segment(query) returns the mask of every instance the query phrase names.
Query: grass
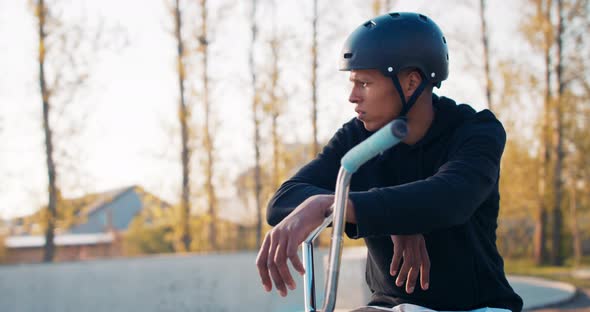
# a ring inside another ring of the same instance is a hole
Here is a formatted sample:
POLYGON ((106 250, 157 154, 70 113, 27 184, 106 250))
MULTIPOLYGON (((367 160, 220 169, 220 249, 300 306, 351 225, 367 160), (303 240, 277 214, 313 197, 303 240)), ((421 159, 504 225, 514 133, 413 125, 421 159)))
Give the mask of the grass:
MULTIPOLYGON (((547 265, 539 266, 535 265, 530 259, 505 259, 505 270, 507 274, 514 275, 534 276, 557 281, 567 282, 579 288, 590 288, 590 279, 580 279, 572 277, 572 273, 575 269, 570 263, 563 266, 551 266, 547 265)), ((589 263, 585 261, 581 261, 584 265, 580 267, 588 267, 589 263)))

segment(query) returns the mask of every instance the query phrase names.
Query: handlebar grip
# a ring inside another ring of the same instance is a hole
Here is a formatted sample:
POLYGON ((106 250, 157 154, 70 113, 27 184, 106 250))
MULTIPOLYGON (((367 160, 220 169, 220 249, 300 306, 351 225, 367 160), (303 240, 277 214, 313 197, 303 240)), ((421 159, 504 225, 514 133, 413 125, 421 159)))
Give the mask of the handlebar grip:
POLYGON ((396 119, 387 124, 368 138, 354 147, 343 156, 341 160, 341 166, 351 174, 356 172, 358 168, 378 154, 388 149, 397 144, 406 137, 408 131, 406 121, 402 119, 396 119))

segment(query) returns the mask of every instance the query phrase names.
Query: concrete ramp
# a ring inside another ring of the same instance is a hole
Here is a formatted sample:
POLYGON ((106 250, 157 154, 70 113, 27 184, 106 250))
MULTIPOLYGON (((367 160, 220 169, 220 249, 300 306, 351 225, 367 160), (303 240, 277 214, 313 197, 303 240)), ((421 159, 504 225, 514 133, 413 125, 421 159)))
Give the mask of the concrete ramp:
MULTIPOLYGON (((159 311, 201 311, 206 312, 223 311, 232 312, 236 311, 281 312, 303 311, 302 279, 294 272, 298 288, 283 299, 276 292, 266 293, 262 288, 255 264, 256 252, 243 253, 174 255, 66 263, 0 266, 0 311, 39 312, 53 311, 58 312, 140 311, 144 312, 159 311)), ((362 248, 344 249, 340 278, 337 308, 345 311, 366 304, 369 295, 364 279, 366 249, 362 248)), ((569 300, 575 295, 575 288, 567 284, 526 277, 509 277, 510 282, 525 301, 525 308, 530 309, 569 300)), ((316 271, 318 296, 323 295, 324 276, 322 268, 316 271)), ((316 250, 316 268, 327 262, 326 250, 316 250)), ((318 303, 322 303, 322 298, 318 298, 318 303)))
POLYGON ((236 254, 223 254, 170 256, 64 263, 9 266, 0 266, 0 311, 44 312, 49 311, 63 312, 134 311, 204 311, 295 311, 302 306, 303 298, 300 278, 296 290, 286 298, 282 298, 274 292, 270 295, 263 290, 255 266, 256 253, 240 253, 236 254), (256 307, 254 310, 243 307, 256 307))

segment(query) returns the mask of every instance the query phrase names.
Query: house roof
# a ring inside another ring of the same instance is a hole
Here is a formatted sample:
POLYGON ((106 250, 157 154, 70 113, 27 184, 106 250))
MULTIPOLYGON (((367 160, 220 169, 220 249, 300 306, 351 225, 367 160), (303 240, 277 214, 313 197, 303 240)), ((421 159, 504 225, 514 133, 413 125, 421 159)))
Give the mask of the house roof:
POLYGON ((93 213, 98 210, 102 209, 111 202, 115 200, 126 192, 133 190, 137 187, 135 186, 127 186, 129 187, 120 188, 100 193, 95 201, 84 209, 83 214, 89 215, 93 213))
MULTIPOLYGON (((114 235, 111 233, 94 233, 90 234, 62 234, 55 236, 54 240, 55 246, 68 246, 91 245, 95 245, 109 243, 114 240, 114 235)), ((40 235, 30 236, 10 236, 5 239, 5 246, 8 248, 33 248, 45 246, 45 237, 40 235)))
MULTIPOLYGON (((98 193, 88 194, 78 198, 70 199, 64 199, 59 213, 68 217, 67 221, 58 220, 56 233, 65 233, 81 234, 105 232, 112 230, 126 230, 133 218, 146 207, 159 207, 163 209, 169 208, 170 204, 145 191, 142 187, 134 185, 98 193)), ((40 231, 35 229, 42 217, 42 209, 29 216, 17 218, 12 221, 13 228, 12 235, 41 235, 40 231), (16 227, 21 223, 20 230, 16 227)))
POLYGON ((138 186, 131 186, 124 188, 114 190, 100 194, 98 198, 90 205, 81 211, 81 215, 85 217, 85 222, 79 223, 68 229, 68 232, 76 234, 105 232, 111 229, 122 231, 126 230, 133 219, 144 209, 154 205, 166 209, 171 205, 148 193, 138 186))

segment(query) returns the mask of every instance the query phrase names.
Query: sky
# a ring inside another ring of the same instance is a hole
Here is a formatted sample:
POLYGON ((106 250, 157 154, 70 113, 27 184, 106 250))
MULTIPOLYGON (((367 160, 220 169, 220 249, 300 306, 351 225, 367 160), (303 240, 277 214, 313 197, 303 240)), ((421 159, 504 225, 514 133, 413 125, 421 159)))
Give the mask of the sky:
MULTIPOLYGON (((173 203, 177 201, 180 187, 179 144, 176 116, 178 95, 175 68, 175 43, 170 33, 172 25, 164 0, 69 0, 66 16, 73 20, 82 20, 92 25, 101 17, 107 25, 123 30, 111 34, 116 38, 125 38, 127 43, 114 50, 101 52, 95 57, 87 87, 69 107, 84 126, 78 139, 65 149, 77 159, 77 167, 62 176, 60 181, 65 197, 72 197, 133 185, 141 185, 149 191, 173 203)), ((35 21, 27 6, 28 1, 0 0, 0 177, 0 217, 7 218, 28 214, 47 202, 47 179, 43 140, 41 103, 37 84, 36 43, 35 21)), ((248 73, 249 25, 249 1, 235 1, 233 5, 227 5, 228 0, 209 1, 212 11, 210 18, 212 35, 211 54, 211 97, 216 124, 216 144, 218 156, 216 182, 221 197, 232 197, 234 192, 232 184, 235 176, 254 162, 250 108, 252 95, 248 73)), ((277 12, 277 32, 288 39, 282 51, 282 84, 285 90, 287 110, 281 120, 281 133, 286 141, 309 141, 311 137, 309 122, 310 106, 308 40, 311 36, 311 1, 279 1, 277 12)), ((366 1, 341 1, 339 7, 333 9, 331 1, 320 1, 320 11, 327 15, 320 23, 320 50, 319 131, 321 141, 325 141, 345 122, 354 116, 353 106, 347 103, 348 74, 337 71, 337 55, 347 34, 372 15, 366 1)), ((451 78, 438 93, 472 104, 478 110, 484 109, 484 96, 477 71, 464 55, 453 50, 479 50, 477 2, 464 0, 454 7, 440 2, 416 1, 397 1, 394 11, 418 11, 432 17, 439 25, 449 40, 451 63, 451 78)), ((519 46, 517 39, 512 39, 517 19, 514 1, 491 1, 489 10, 492 51, 495 55, 517 53, 519 46), (503 22, 496 21, 495 16, 502 16, 503 22)), ((257 17, 262 30, 257 48, 257 68, 262 72, 266 69, 267 47, 264 43, 273 20, 268 7, 269 0, 263 0, 257 17)), ((268 132, 268 125, 263 125, 263 134, 268 132)))

